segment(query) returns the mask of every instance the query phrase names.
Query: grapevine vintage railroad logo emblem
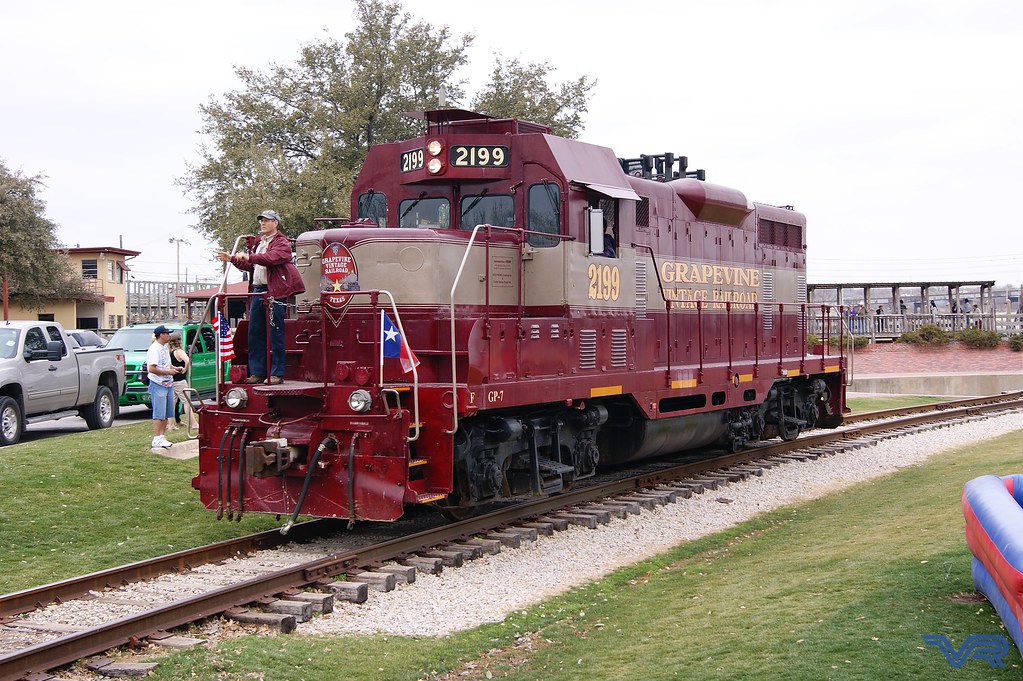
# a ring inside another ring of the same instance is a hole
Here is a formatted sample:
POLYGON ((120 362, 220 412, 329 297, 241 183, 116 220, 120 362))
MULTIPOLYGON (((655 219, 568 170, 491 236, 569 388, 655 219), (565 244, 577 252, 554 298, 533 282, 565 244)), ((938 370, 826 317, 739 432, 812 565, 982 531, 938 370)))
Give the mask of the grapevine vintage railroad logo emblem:
POLYGON ((358 270, 354 257, 345 245, 335 243, 327 246, 322 253, 321 260, 321 301, 327 307, 342 310, 349 304, 353 296, 345 292, 359 291, 358 270))

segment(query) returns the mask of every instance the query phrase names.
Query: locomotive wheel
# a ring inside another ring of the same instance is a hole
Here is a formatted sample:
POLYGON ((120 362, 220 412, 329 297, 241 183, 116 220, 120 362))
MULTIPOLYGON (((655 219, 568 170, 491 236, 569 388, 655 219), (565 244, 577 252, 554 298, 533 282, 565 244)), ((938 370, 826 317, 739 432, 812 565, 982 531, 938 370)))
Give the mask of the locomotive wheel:
POLYGON ((785 427, 780 430, 780 435, 782 440, 787 442, 797 439, 801 433, 801 428, 797 424, 790 427, 785 427))
POLYGON ((2 396, 0 399, 0 446, 5 446, 15 444, 19 442, 24 428, 24 424, 19 406, 16 400, 7 396, 2 396))
POLYGON ((482 512, 480 507, 468 507, 454 506, 442 507, 438 506, 442 514, 451 521, 458 522, 469 519, 478 515, 482 512))

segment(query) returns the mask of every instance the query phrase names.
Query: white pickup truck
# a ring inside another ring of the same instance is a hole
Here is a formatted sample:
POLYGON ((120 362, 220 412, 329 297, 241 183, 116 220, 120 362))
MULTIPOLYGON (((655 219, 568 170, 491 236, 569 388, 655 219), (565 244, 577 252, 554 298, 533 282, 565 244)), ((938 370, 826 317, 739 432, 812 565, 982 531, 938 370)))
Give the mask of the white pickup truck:
POLYGON ((118 401, 125 384, 125 355, 122 349, 93 349, 80 347, 58 323, 46 321, 0 321, 0 446, 15 444, 20 440, 26 425, 35 422, 72 416, 83 416, 90 429, 109 428, 118 412, 118 401))

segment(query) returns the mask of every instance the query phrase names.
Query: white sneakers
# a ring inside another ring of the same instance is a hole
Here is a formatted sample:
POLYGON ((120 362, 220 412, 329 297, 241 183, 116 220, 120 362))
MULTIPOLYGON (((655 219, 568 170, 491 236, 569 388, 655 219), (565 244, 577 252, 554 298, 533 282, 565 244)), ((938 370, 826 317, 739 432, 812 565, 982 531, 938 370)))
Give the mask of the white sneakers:
POLYGON ((165 436, 161 435, 153 438, 151 446, 153 448, 170 448, 172 444, 165 436))

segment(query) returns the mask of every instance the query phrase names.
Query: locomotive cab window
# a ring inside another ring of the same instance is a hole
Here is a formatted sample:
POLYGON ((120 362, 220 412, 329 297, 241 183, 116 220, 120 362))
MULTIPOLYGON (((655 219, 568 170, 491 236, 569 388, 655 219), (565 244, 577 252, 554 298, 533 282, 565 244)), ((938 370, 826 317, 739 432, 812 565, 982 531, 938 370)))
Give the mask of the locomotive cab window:
POLYGON ((386 196, 380 192, 370 191, 360 195, 357 204, 357 218, 364 218, 373 220, 379 227, 386 227, 386 196))
MULTIPOLYGON (((560 186, 551 182, 544 182, 530 186, 528 194, 528 229, 533 232, 539 232, 556 235, 560 233, 560 186)), ((533 247, 552 247, 560 243, 558 239, 537 234, 529 234, 528 241, 533 247)))
POLYGON ((514 226, 514 203, 511 196, 501 195, 490 196, 485 194, 463 197, 460 204, 460 227, 465 230, 470 230, 480 224, 488 224, 496 226, 514 226))
POLYGON ((399 202, 399 226, 409 228, 425 228, 446 229, 450 228, 450 205, 447 198, 431 198, 419 197, 414 199, 407 199, 399 202))

